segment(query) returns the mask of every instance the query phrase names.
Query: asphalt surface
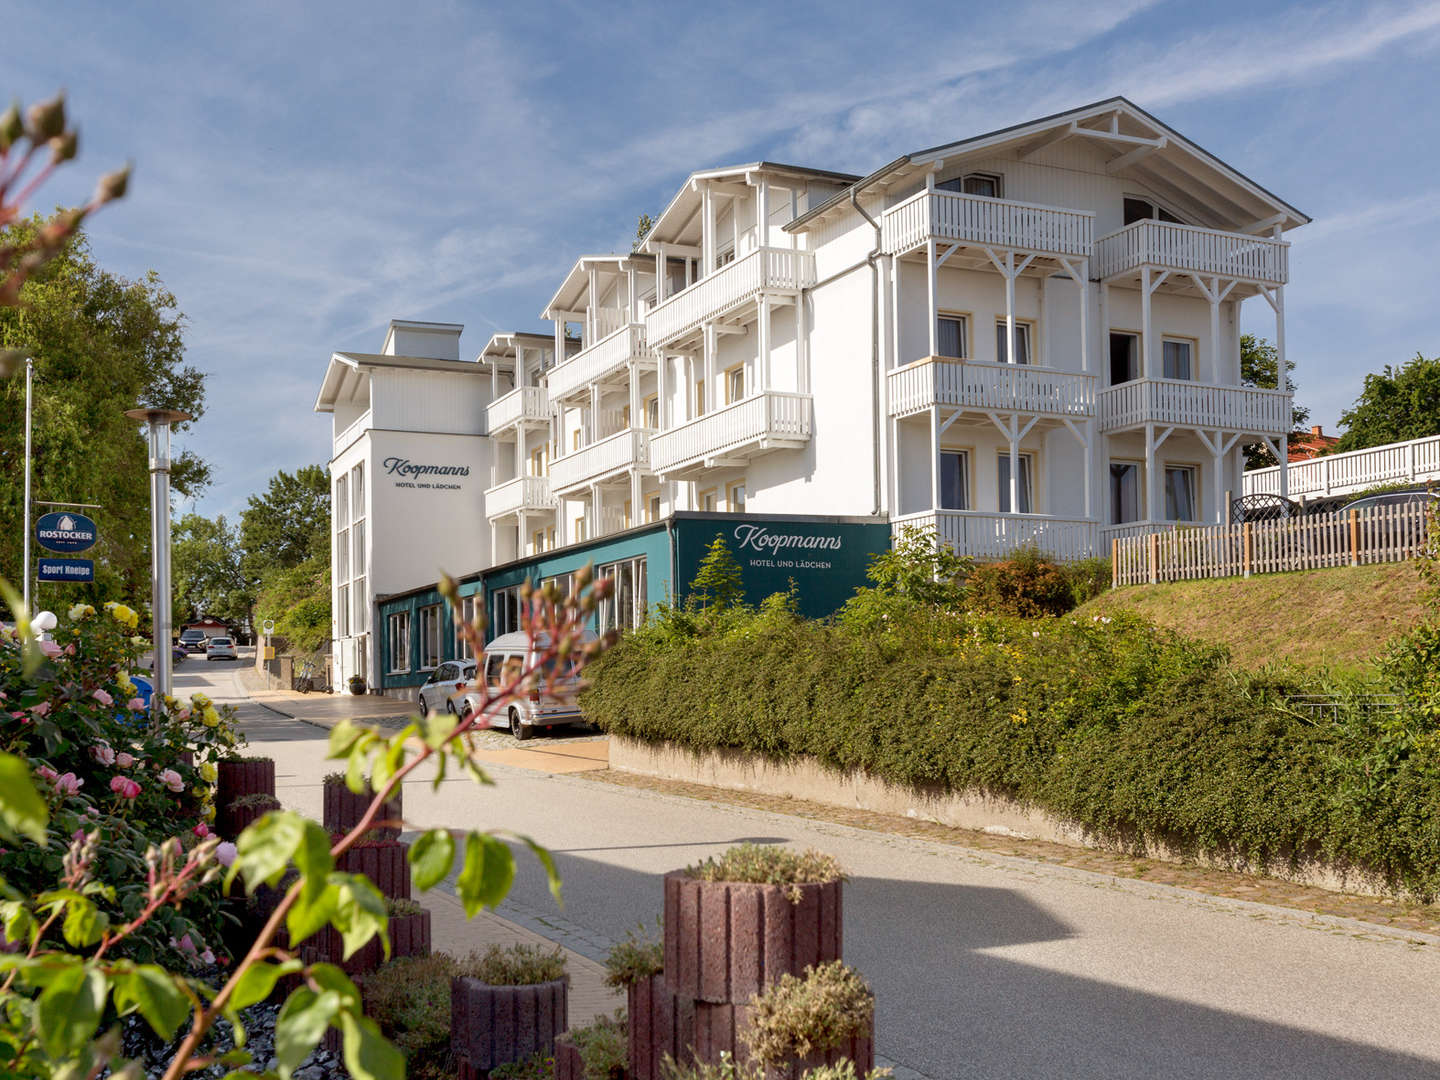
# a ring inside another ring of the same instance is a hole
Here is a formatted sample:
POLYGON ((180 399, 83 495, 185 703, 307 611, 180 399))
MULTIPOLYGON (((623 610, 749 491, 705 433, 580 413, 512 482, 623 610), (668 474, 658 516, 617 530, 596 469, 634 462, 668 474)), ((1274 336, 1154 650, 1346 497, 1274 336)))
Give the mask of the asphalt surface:
MULTIPOLYGON (((495 788, 449 779, 434 792, 424 779, 406 786, 406 818, 416 826, 491 827, 525 831, 552 849, 565 881, 565 909, 558 911, 533 860, 521 854, 516 886, 499 913, 585 955, 598 956, 633 927, 660 914, 660 875, 745 839, 819 848, 837 855, 852 873, 845 895, 845 954, 877 994, 877 1048, 901 1077, 1150 1080, 1154 1078, 1440 1078, 1439 939, 1319 916, 768 812, 515 769, 494 768, 495 788)), ((275 756, 284 800, 302 810, 317 812, 325 732, 248 704, 238 680, 220 664, 182 664, 176 689, 200 689, 240 705, 255 749, 275 756)))

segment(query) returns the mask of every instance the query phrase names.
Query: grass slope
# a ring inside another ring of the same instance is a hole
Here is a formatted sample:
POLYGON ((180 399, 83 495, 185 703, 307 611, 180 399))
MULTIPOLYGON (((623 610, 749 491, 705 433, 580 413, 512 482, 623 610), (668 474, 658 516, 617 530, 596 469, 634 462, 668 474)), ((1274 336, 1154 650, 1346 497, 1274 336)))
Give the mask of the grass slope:
POLYGON ((1419 578, 1411 562, 1257 576, 1127 587, 1107 593, 1081 607, 1076 614, 1087 616, 1122 609, 1134 611, 1158 623, 1228 647, 1237 663, 1256 668, 1268 662, 1285 660, 1304 665, 1322 665, 1351 670, 1361 668, 1379 652, 1395 633, 1414 624, 1422 612, 1418 596, 1419 578))

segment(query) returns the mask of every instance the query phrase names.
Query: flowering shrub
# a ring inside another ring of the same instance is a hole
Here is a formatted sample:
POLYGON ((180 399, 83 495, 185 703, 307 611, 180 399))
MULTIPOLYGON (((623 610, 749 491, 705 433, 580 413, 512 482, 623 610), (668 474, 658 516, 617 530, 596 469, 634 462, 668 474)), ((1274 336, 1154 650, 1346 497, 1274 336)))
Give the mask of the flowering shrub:
MULTIPOLYGON (((240 1047, 220 1055, 201 1050, 218 1018, 229 1020, 243 1046, 239 1010, 267 998, 284 975, 300 978, 276 1019, 275 1075, 286 1080, 332 1026, 342 1031, 345 1066, 355 1080, 401 1080, 405 1060, 364 1013, 358 989, 337 966, 304 964, 289 951, 329 926, 341 935, 345 960, 378 936, 388 956, 387 904, 368 878, 335 870, 337 859, 360 840, 399 785, 421 762, 434 758, 440 778, 452 767, 489 782, 471 754, 486 709, 461 717, 437 713, 392 735, 345 722, 331 730, 330 756, 342 762, 351 791, 374 791, 370 807, 353 829, 337 838, 298 814, 273 810, 243 831, 234 844, 220 843, 202 820, 209 787, 201 770, 235 742, 226 718, 207 701, 166 702, 158 722, 114 708, 131 656, 126 611, 76 612, 50 649, 40 650, 13 592, 5 594, 19 625, 0 650, 4 700, 16 706, 0 734, 0 841, 14 846, 0 858, 4 880, 0 924, 9 954, 0 957, 0 1060, 16 1077, 94 1077, 104 1070, 132 1077, 113 1034, 96 1036, 104 1015, 138 1013, 161 1038, 171 1041, 189 1021, 163 1076, 172 1080, 211 1065, 249 1065, 251 1055, 240 1047), (187 968, 217 957, 193 917, 198 905, 217 903, 213 885, 223 875, 227 890, 240 878, 249 892, 276 887, 279 898, 259 933, 219 988, 205 985, 187 968), (186 764, 181 753, 192 748, 200 765, 186 764), (179 823, 179 835, 158 836, 179 823), (283 925, 287 945, 274 943, 283 925)), ((551 673, 582 666, 608 643, 584 640, 585 625, 608 586, 580 573, 575 594, 562 598, 553 584, 527 597, 526 619, 537 660, 497 693, 488 691, 486 704, 538 687, 551 673)), ((447 828, 424 832, 409 849, 413 885, 422 892, 439 884, 459 865, 455 888, 468 916, 505 898, 515 873, 512 849, 492 831, 472 830, 458 842, 447 828)), ((518 837, 540 860, 558 902, 561 886, 549 853, 525 837, 518 837)), ((483 646, 483 624, 460 630, 477 653, 483 646)), ((447 580, 441 590, 455 604, 455 585, 447 580)))

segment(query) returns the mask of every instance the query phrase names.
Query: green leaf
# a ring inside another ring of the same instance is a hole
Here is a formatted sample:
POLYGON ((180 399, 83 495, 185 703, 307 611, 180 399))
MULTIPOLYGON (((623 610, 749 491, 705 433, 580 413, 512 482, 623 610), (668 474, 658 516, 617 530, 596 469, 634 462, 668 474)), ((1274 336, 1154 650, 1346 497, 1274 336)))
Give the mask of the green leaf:
POLYGON ((405 1061, 403 1055, 383 1037, 377 1025, 371 1019, 346 1012, 341 1015, 340 1020, 343 1037, 343 1057, 347 1069, 353 1080, 405 1080, 405 1061))
POLYGON ((339 995, 332 991, 323 991, 318 994, 306 986, 294 991, 286 1001, 276 1019, 275 1053, 281 1080, 289 1080, 293 1072, 316 1047, 342 1004, 339 995))
POLYGON ((237 855, 227 874, 225 883, 227 890, 237 875, 244 872, 247 888, 252 889, 259 884, 275 885, 283 875, 306 836, 307 826, 319 827, 296 813, 273 810, 242 831, 237 840, 237 855))
POLYGON ((364 794, 368 789, 369 782, 366 776, 367 755, 364 751, 373 740, 373 736, 368 739, 362 739, 351 749, 346 770, 346 786, 354 794, 364 794))
POLYGON ((369 879, 360 874, 337 876, 339 894, 336 912, 332 921, 342 936, 343 956, 346 960, 378 934, 381 938, 385 957, 389 959, 390 947, 388 933, 388 923, 384 898, 369 879))
POLYGON ((359 990, 342 969, 334 965, 322 962, 312 965, 308 972, 309 977, 324 990, 334 991, 340 996, 342 1009, 357 1012, 361 1010, 361 996, 359 990))
POLYGON ((0 753, 0 835, 8 839, 23 836, 40 845, 45 845, 48 820, 48 810, 31 780, 29 766, 25 759, 6 753, 0 753))
POLYGON ((235 1049, 222 1054, 217 1060, 220 1064, 228 1066, 239 1066, 250 1064, 254 1059, 250 1051, 235 1049))
POLYGON ((81 895, 67 901, 62 931, 66 942, 76 948, 86 947, 98 941, 109 925, 109 916, 98 909, 96 905, 81 895))
POLYGON ((562 881, 550 852, 527 835, 516 834, 518 839, 522 841, 535 856, 546 872, 550 891, 558 906, 563 910, 562 881))
POLYGON ((432 829, 421 835, 410 847, 408 857, 413 869, 413 884, 421 891, 427 891, 447 877, 453 864, 455 849, 453 837, 447 829, 432 829))
POLYGON ((466 836, 464 865, 456 881, 457 891, 468 917, 472 917, 484 907, 495 907, 504 899, 514 878, 515 869, 513 855, 504 843, 487 834, 472 832, 466 836))
POLYGON ((339 898, 339 890, 329 879, 336 877, 332 873, 321 884, 320 890, 314 896, 308 895, 308 889, 303 889, 287 913, 286 924, 292 949, 325 927, 335 915, 339 898))
POLYGON ((347 757, 354 746, 365 734, 365 729, 358 726, 348 719, 340 719, 330 731, 328 739, 328 747, 327 758, 332 759, 338 759, 347 757))
POLYGON ((302 969, 303 965, 296 959, 279 964, 256 963, 247 968, 240 978, 231 994, 228 1005, 232 1008, 239 1010, 266 999, 273 990, 278 979, 285 975, 302 969))
POLYGON ((113 988, 113 998, 116 1010, 122 1014, 137 1010, 159 1037, 166 1040, 172 1039, 179 1027, 190 1014, 191 1002, 170 973, 155 965, 139 965, 132 970, 116 976, 113 988))
POLYGON ((6 939, 11 942, 28 942, 36 926, 35 920, 24 903, 18 900, 0 902, 0 926, 3 930, 6 939))
POLYGON ((51 1057, 61 1059, 78 1055, 96 1032, 107 993, 106 978, 100 971, 76 964, 59 973, 38 997, 35 1013, 36 1025, 42 1046, 51 1057))

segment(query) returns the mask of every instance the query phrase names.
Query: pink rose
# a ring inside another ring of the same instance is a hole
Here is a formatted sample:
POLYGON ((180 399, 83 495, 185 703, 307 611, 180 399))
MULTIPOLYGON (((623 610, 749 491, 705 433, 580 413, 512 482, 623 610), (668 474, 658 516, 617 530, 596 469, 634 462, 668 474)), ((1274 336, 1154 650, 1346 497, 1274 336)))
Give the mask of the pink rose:
POLYGON ((200 960, 207 965, 214 965, 216 958, 212 950, 207 948, 200 956, 200 960))
POLYGON ((126 752, 119 752, 116 757, 115 762, 120 768, 127 769, 132 767, 135 763, 135 758, 130 754, 126 752))
POLYGON ((167 787, 170 791, 178 793, 184 790, 185 786, 183 778, 175 771, 171 769, 165 769, 160 772, 158 776, 159 781, 167 787))
POLYGON ((31 707, 29 711, 37 717, 42 717, 48 714, 51 708, 50 703, 46 701, 31 707))
POLYGON ((68 772, 56 778, 55 783, 57 791, 64 795, 76 795, 85 782, 77 778, 73 772, 68 772))
POLYGON ((146 704, 144 700, 138 696, 130 699, 127 703, 127 709, 138 712, 145 710, 146 704))
POLYGON ((192 831, 196 837, 203 839, 209 835, 210 831, 207 825, 203 822, 196 824, 192 831))
POLYGON ((58 775, 54 770, 47 766, 42 765, 36 768, 36 774, 43 779, 52 783, 57 779, 58 775))
POLYGON ((57 643, 47 640, 42 640, 39 644, 40 651, 48 658, 54 658, 62 654, 62 649, 57 643))
POLYGON ((134 799, 140 794, 141 788, 139 784, 125 777, 117 776, 110 781, 110 790, 125 799, 134 799))
POLYGON ((107 767, 113 765, 116 760, 116 752, 108 744, 102 743, 96 746, 91 748, 91 755, 97 763, 107 767))
POLYGON ((65 647, 64 652, 66 656, 74 656, 76 653, 76 647, 73 642, 65 647))
POLYGON ((96 688, 92 694, 93 698, 103 706, 111 706, 113 703, 113 697, 106 691, 102 688, 96 688))
POLYGON ((228 867, 232 865, 237 856, 238 852, 235 844, 228 841, 224 841, 217 846, 215 854, 218 861, 224 866, 228 867))
POLYGON ((188 721, 191 715, 191 711, 188 707, 180 708, 180 710, 177 715, 178 721, 183 722, 188 721))

